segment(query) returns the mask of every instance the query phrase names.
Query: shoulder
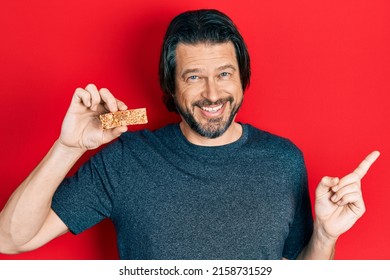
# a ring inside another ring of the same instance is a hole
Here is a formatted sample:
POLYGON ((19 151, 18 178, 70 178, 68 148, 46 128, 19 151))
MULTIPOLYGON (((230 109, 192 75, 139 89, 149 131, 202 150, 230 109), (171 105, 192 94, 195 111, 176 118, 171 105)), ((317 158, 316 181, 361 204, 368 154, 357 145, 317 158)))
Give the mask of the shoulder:
POLYGON ((175 124, 170 124, 156 130, 151 130, 145 129, 132 132, 127 132, 121 135, 118 140, 118 145, 124 145, 122 146, 132 145, 130 146, 139 145, 147 145, 154 144, 157 142, 162 142, 167 141, 175 137, 175 124))
POLYGON ((260 129, 253 126, 249 124, 245 124, 248 131, 248 143, 254 145, 255 145, 269 149, 273 151, 277 151, 281 153, 295 153, 298 155, 302 155, 301 150, 289 139, 260 129))
POLYGON ((259 129, 251 125, 245 124, 246 128, 248 131, 248 138, 245 146, 248 150, 247 154, 248 153, 253 154, 267 160, 269 162, 273 162, 273 164, 279 164, 283 166, 287 169, 295 170, 299 169, 304 168, 305 164, 303 154, 299 147, 293 143, 290 139, 259 129))
POLYGON ((172 140, 175 136, 174 125, 168 125, 156 130, 152 130, 146 129, 135 131, 129 131, 124 133, 117 139, 107 145, 102 151, 105 154, 122 155, 129 152, 134 151, 145 151, 149 148, 154 148, 164 146, 168 143, 172 142, 172 140))
POLYGON ((145 129, 136 131, 129 131, 122 134, 119 138, 125 141, 137 139, 146 139, 158 137, 166 137, 170 135, 174 135, 175 133, 175 128, 176 124, 169 124, 167 125, 162 127, 158 129, 154 130, 145 129))

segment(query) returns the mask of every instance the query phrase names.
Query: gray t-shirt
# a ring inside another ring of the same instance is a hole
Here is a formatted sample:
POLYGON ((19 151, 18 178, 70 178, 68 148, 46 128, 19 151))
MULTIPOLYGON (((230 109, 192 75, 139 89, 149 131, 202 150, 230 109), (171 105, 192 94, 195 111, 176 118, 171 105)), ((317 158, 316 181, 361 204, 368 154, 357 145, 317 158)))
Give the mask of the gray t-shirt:
POLYGON ((298 148, 288 140, 257 129, 243 123, 243 135, 234 143, 216 147, 197 146, 188 142, 181 132, 178 124, 172 124, 153 132, 146 130, 125 133, 117 140, 92 157, 73 177, 66 178, 57 191, 53 199, 52 208, 75 235, 109 217, 115 225, 120 259, 266 259, 295 258, 307 243, 312 233, 312 216, 308 192, 306 170, 302 154, 298 148))

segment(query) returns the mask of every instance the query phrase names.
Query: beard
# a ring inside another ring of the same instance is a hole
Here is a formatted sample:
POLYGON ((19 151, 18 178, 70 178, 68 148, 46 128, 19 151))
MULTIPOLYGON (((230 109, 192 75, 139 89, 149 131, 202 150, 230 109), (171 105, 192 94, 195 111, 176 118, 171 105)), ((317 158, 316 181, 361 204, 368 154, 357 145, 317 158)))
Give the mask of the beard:
POLYGON ((175 100, 176 108, 179 113, 183 119, 195 132, 204 137, 212 139, 216 138, 220 136, 229 128, 233 121, 238 111, 241 106, 243 100, 241 99, 239 103, 234 104, 234 97, 226 97, 228 98, 220 99, 216 102, 212 102, 206 99, 204 100, 198 101, 192 104, 192 108, 198 107, 202 110, 201 108, 205 106, 210 106, 214 105, 217 106, 223 104, 226 106, 226 102, 230 104, 231 111, 229 116, 225 120, 223 116, 214 118, 210 118, 206 119, 206 123, 203 124, 195 119, 194 114, 190 110, 180 106, 176 100, 176 97, 175 100))

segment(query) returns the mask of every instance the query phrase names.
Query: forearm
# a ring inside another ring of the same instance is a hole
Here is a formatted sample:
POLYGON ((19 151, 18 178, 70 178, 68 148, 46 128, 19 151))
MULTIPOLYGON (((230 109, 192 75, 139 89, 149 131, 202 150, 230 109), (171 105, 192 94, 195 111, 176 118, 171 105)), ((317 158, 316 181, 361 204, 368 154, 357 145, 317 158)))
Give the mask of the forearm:
POLYGON ((53 195, 55 191, 70 169, 84 152, 79 149, 71 149, 64 146, 57 141, 42 161, 14 192, 3 209, 0 213, 0 242, 10 242, 16 245, 21 245, 29 241, 35 236, 42 226, 49 212, 53 195))
POLYGON ((315 222, 313 233, 309 242, 296 259, 307 260, 329 260, 334 258, 335 251, 336 239, 330 239, 324 236, 321 232, 319 225, 315 222))

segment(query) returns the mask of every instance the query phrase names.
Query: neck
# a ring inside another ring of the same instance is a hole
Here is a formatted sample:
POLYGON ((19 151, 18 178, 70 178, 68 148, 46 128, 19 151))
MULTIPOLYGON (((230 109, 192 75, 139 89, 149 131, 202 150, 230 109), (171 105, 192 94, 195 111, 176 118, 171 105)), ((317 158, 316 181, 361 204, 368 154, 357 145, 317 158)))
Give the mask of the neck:
POLYGON ((216 138, 211 139, 200 135, 196 132, 191 129, 185 121, 182 121, 180 124, 181 131, 185 137, 190 143, 201 146, 219 146, 226 145, 232 143, 236 141, 241 137, 242 133, 242 127, 238 122, 233 122, 227 130, 220 136, 216 138))

